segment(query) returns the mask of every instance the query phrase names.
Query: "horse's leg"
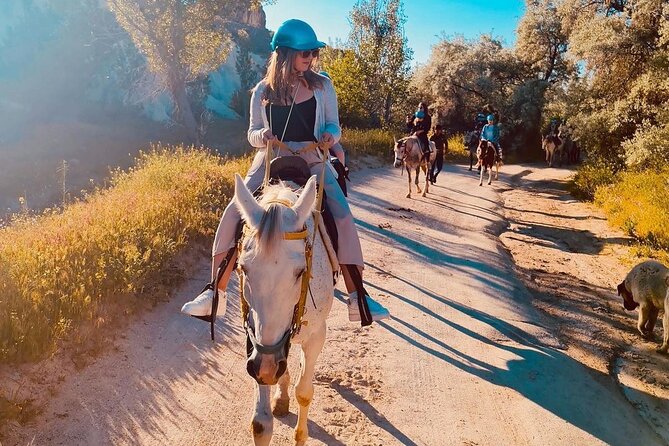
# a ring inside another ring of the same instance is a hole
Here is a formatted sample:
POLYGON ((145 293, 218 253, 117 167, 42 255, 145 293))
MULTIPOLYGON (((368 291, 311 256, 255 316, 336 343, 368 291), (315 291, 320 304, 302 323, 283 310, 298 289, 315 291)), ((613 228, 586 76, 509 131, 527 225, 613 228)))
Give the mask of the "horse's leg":
POLYGON ((422 193, 422 191, 419 185, 419 174, 421 167, 420 163, 416 168, 415 171, 415 183, 417 191, 418 194, 422 193))
POLYGON ((481 161, 480 178, 479 186, 482 186, 485 169, 483 165, 483 162, 481 161))
POLYGON ((256 393, 256 404, 251 425, 251 429, 255 446, 269 446, 273 431, 273 419, 270 406, 270 391, 271 389, 269 385, 260 385, 255 383, 256 393))
POLYGON ((429 191, 429 185, 431 174, 431 167, 428 162, 426 165, 422 166, 423 169, 426 177, 424 190, 423 191, 422 195, 424 198, 429 191))
POLYGON ((324 345, 326 332, 325 323, 323 323, 321 328, 312 336, 302 343, 302 351, 300 377, 295 388, 295 393, 298 404, 298 418, 295 433, 295 442, 296 446, 303 446, 306 442, 308 438, 308 412, 313 396, 314 390, 313 381, 314 371, 317 359, 324 345))
MULTIPOLYGON (((490 185, 492 181, 493 173, 493 165, 492 163, 489 167, 488 172, 488 180, 487 184, 490 185)), ((493 162, 494 164, 494 161, 493 162)))
POLYGON ((495 180, 498 180, 499 178, 499 170, 501 162, 502 161, 498 161, 495 163, 496 171, 495 176, 495 180))
POLYGON ((406 196, 406 198, 411 198, 411 171, 407 165, 406 168, 406 169, 408 173, 408 192, 406 196))
POLYGON ((289 412, 289 402, 290 400, 288 390, 290 382, 290 376, 287 368, 285 372, 279 379, 278 384, 272 402, 272 412, 274 416, 278 417, 287 415, 289 412))

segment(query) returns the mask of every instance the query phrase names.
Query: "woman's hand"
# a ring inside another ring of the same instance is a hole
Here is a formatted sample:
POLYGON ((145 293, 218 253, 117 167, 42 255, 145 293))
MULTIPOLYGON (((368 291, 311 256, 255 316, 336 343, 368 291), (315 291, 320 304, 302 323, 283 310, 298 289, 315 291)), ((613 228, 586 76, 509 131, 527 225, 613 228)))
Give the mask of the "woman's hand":
POLYGON ((327 150, 334 145, 334 137, 328 132, 324 132, 321 136, 319 143, 321 147, 323 150, 327 150))
POLYGON ((276 136, 272 134, 272 133, 271 129, 264 129, 262 135, 263 143, 267 144, 266 143, 271 140, 276 140, 276 136))

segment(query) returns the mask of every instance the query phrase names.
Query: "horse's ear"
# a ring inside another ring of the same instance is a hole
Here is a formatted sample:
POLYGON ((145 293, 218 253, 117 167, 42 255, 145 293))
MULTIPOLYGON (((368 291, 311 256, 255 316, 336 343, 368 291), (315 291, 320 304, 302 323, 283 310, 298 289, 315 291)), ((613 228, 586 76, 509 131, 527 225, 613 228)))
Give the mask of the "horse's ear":
POLYGON ((398 142, 396 137, 394 136, 393 135, 394 143, 397 144, 397 142, 398 142))
POLYGON ((235 174, 235 193, 234 198, 243 217, 247 224, 248 224, 253 228, 257 228, 263 216, 265 211, 258 203, 243 181, 239 174, 235 174))
POLYGON ((316 199, 316 176, 312 175, 307 182, 302 192, 292 208, 296 212, 298 220, 296 225, 302 226, 309 216, 314 208, 316 199))

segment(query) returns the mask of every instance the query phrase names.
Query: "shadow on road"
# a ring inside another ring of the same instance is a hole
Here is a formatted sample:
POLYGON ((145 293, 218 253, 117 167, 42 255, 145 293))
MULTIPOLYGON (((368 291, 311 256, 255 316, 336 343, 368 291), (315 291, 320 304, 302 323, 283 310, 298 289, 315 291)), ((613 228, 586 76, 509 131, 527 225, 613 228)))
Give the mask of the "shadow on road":
POLYGON ((555 348, 549 347, 535 336, 518 327, 487 313, 455 301, 439 293, 421 286, 410 280, 401 276, 389 274, 393 278, 415 288, 421 295, 439 302, 493 328, 510 340, 492 339, 450 320, 421 304, 384 288, 370 284, 369 286, 414 307, 424 314, 487 346, 510 353, 514 358, 506 362, 506 368, 493 365, 481 358, 499 357, 487 349, 473 349, 468 353, 459 350, 399 317, 394 317, 388 322, 378 322, 383 328, 403 341, 461 370, 495 385, 512 389, 565 421, 587 432, 607 444, 614 446, 626 446, 634 442, 629 438, 620 438, 619 431, 611 426, 630 424, 628 416, 605 409, 620 406, 622 397, 610 376, 581 364, 555 348), (588 375, 593 379, 581 379, 588 375), (472 352, 480 352, 481 357, 472 352))

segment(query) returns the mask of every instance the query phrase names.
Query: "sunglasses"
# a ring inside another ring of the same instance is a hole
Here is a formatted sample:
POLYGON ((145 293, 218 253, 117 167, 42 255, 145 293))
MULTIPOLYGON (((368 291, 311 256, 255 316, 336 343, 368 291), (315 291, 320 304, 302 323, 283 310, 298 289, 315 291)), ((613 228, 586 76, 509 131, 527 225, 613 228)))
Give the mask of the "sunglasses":
POLYGON ((319 57, 320 49, 313 49, 311 50, 307 50, 299 52, 299 53, 302 58, 307 58, 311 55, 313 58, 317 58, 319 57))

